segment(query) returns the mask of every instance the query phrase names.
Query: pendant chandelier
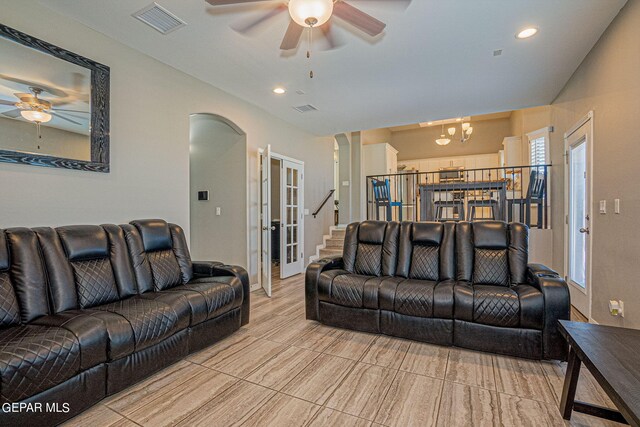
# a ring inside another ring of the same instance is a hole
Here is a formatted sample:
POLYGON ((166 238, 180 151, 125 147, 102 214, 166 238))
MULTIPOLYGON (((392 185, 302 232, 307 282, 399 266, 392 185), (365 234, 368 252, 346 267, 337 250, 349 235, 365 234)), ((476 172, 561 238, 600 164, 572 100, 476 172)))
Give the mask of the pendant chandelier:
MULTIPOLYGON (((434 141, 439 145, 443 146, 447 145, 451 142, 451 138, 457 133, 457 128, 454 126, 448 128, 447 131, 449 137, 445 136, 444 129, 444 122, 442 125, 442 132, 440 137, 434 141)), ((473 132, 473 128, 469 122, 465 122, 460 119, 456 120, 461 122, 461 135, 460 142, 463 143, 467 142, 470 139, 473 132)))

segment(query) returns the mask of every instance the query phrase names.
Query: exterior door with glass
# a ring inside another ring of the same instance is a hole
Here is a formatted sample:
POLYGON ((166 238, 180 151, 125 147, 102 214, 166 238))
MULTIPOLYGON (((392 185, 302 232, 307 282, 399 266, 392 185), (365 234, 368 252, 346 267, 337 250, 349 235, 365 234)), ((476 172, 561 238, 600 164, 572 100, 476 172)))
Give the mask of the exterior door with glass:
POLYGON ((591 257, 591 220, 592 216, 591 207, 591 155, 592 133, 591 118, 589 117, 585 122, 572 132, 565 135, 566 157, 566 202, 565 265, 566 279, 569 285, 572 305, 588 318, 590 318, 591 304, 590 271, 591 257))
POLYGON ((304 214, 303 191, 304 187, 303 178, 303 173, 304 167, 302 163, 294 162, 283 158, 281 170, 281 247, 280 263, 281 278, 289 277, 303 272, 304 266, 303 241, 304 225, 304 214))

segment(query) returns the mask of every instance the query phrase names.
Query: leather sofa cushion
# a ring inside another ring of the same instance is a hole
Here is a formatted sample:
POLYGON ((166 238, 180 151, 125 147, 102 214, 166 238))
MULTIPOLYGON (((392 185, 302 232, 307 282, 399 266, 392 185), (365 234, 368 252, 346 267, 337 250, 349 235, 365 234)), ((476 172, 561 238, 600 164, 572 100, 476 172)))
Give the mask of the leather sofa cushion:
POLYGON ((380 276, 381 272, 382 252, 382 244, 359 243, 356 254, 356 258, 355 262, 354 271, 357 274, 373 276, 380 276))
POLYGON ((147 254, 153 278, 154 288, 157 291, 171 288, 182 284, 182 280, 181 271, 172 249, 168 249, 166 250, 160 250, 153 252, 148 252, 147 254))
POLYGON ((67 258, 71 261, 101 258, 107 258, 109 255, 109 243, 107 235, 103 228, 99 226, 87 225, 59 227, 56 230, 62 242, 67 258))
POLYGON ((220 276, 216 277, 207 277, 195 279, 185 285, 180 287, 186 290, 199 293, 203 297, 206 304, 206 319, 211 319, 241 306, 243 299, 243 290, 241 281, 234 276, 220 276))
POLYGON ((136 296, 127 299, 92 308, 93 309, 117 314, 122 317, 129 323, 133 333, 134 345, 135 343, 134 351, 138 351, 156 344, 172 335, 178 331, 179 321, 176 311, 170 306, 162 302, 136 296))
POLYGON ((428 318, 438 318, 451 319, 453 316, 453 281, 438 282, 425 280, 406 279, 394 278, 391 280, 385 280, 382 284, 380 290, 380 309, 409 316, 428 318))
POLYGON ((81 349, 78 341, 73 333, 62 328, 30 325, 21 325, 0 330, 0 403, 21 401, 64 382, 79 373, 81 368, 81 349))
POLYGON ((428 246, 420 244, 414 244, 412 252, 409 274, 409 278, 414 279, 438 281, 440 275, 439 273, 440 253, 439 246, 428 246))
POLYGON ((110 261, 105 257, 100 259, 95 259, 76 261, 71 262, 75 280, 79 304, 80 308, 87 308, 116 301, 119 299, 119 295, 112 268, 110 261))
POLYGON ((343 270, 331 270, 321 274, 319 279, 318 296, 320 300, 344 307, 361 308, 378 309, 378 290, 381 283, 390 277, 383 276, 381 277, 353 274, 343 270))
POLYGON ((151 219, 147 220, 138 220, 130 222, 140 231, 145 251, 150 252, 171 249, 173 244, 169 227, 167 223, 162 220, 151 219))
POLYGON ((460 281, 455 287, 455 318, 459 320, 500 327, 524 328, 542 330, 544 317, 544 299, 542 293, 530 285, 518 285, 513 287, 489 285, 471 285, 460 281))
POLYGON ((19 324, 20 320, 20 316, 18 303, 8 272, 4 271, 0 271, 0 327, 2 327, 19 324))
POLYGON ((494 286, 474 286, 474 322, 489 325, 505 327, 519 327, 520 309, 519 299, 516 292, 508 287, 494 286))
POLYGON ((481 284, 509 286, 509 273, 507 249, 488 249, 476 248, 474 259, 473 284, 481 284))

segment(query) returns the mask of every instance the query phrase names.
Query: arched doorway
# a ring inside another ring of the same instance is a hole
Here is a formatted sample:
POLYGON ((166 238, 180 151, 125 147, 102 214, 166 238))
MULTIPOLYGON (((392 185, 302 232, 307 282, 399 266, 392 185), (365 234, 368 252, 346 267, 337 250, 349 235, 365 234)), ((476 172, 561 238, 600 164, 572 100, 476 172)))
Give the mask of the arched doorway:
POLYGON ((199 260, 217 260, 232 264, 247 266, 247 186, 246 135, 239 127, 229 120, 219 115, 207 113, 198 113, 190 115, 190 234, 192 258, 199 260))

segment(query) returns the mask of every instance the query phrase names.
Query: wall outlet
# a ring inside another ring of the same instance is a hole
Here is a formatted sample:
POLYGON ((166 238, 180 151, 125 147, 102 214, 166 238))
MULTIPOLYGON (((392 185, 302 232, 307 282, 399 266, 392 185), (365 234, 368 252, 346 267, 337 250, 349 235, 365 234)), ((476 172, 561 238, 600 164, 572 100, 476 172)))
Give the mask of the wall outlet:
POLYGON ((615 214, 620 214, 620 199, 614 199, 614 210, 615 214))
POLYGON ((221 214, 221 207, 216 207, 216 216, 220 216, 221 214))
POLYGON ((600 214, 606 214, 606 200, 600 200, 599 205, 599 210, 600 214))
POLYGON ((610 315, 618 317, 616 316, 624 317, 624 302, 621 300, 611 300, 609 301, 609 305, 610 315))
POLYGON ((342 186, 344 187, 348 187, 350 185, 349 181, 342 181, 342 186))
POLYGON ((304 215, 309 215, 309 209, 304 209, 304 215))

